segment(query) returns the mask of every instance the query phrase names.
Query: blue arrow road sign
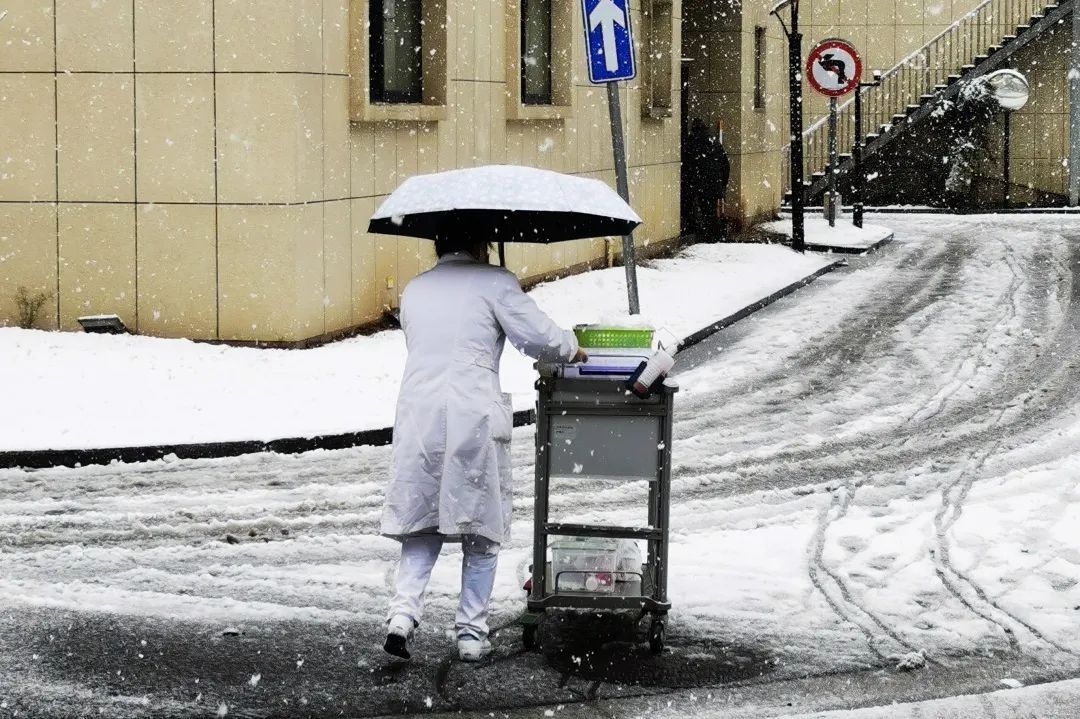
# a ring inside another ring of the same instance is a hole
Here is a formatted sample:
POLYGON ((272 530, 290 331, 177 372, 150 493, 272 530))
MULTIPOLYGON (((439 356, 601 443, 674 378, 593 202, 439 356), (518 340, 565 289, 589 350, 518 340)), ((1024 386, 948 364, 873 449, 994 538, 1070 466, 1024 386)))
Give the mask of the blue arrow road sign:
POLYGON ((605 83, 633 78, 636 73, 633 42, 627 0, 582 0, 582 7, 587 49, 590 81, 594 83, 605 83))

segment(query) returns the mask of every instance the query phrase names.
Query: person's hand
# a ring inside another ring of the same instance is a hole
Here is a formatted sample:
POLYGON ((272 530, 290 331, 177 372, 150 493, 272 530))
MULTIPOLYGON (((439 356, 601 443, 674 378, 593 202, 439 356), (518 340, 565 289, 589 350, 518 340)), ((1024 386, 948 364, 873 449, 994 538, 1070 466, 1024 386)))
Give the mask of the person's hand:
POLYGON ((579 347, 571 361, 573 363, 584 363, 588 361, 588 355, 579 347))

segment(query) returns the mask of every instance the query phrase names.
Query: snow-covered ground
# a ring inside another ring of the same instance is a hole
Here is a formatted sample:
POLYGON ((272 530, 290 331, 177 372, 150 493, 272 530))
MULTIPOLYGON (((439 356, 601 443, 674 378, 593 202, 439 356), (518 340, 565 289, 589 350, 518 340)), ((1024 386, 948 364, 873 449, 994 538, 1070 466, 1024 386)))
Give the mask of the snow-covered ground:
MULTIPOLYGON (((827 220, 820 216, 812 215, 806 217, 804 222, 805 242, 808 247, 844 250, 863 250, 872 248, 890 237, 894 232, 888 227, 877 224, 865 224, 861 229, 854 226, 850 217, 841 215, 837 218, 835 227, 830 227, 827 220)), ((776 221, 764 223, 757 228, 768 234, 780 235, 789 238, 793 235, 793 224, 791 219, 782 219, 776 221)))
MULTIPOLYGON (((849 710, 840 710, 800 715, 791 719, 1026 719, 1036 716, 1040 719, 1072 719, 1080 714, 1080 679, 1029 687, 1003 688, 994 692, 909 703, 849 710)), ((704 719, 711 715, 703 712, 696 715, 704 719)), ((717 716, 729 716, 720 712, 717 716)))
MULTIPOLYGON (((0 450, 73 449, 305 437, 390 427, 406 352, 402 332, 388 331, 308 350, 260 350, 145 337, 52 333, 0 328, 0 379, 8 421, 0 435, 0 450)), ((676 258, 653 261, 638 270, 643 316, 680 339, 818 271, 833 261, 818 254, 801 255, 781 246, 701 245, 688 248, 676 258)), ((543 284, 530 294, 557 322, 566 327, 626 315, 625 274, 621 268, 610 268, 543 284)), ((533 362, 510 349, 504 355, 502 370, 504 390, 514 394, 516 409, 532 408, 533 362)))
MULTIPOLYGON (((196 715, 222 705, 256 715, 283 706, 275 688, 293 681, 292 655, 309 671, 343 653, 348 661, 298 690, 324 713, 374 713, 404 706, 450 710, 463 703, 483 714, 500 707, 548 704, 521 716, 557 716, 559 703, 688 687, 715 702, 716 716, 783 716, 949 694, 956 673, 970 672, 972 691, 988 691, 1053 675, 1080 676, 1080 324, 1080 221, 1067 218, 896 217, 897 241, 686 352, 680 367, 673 467, 669 653, 632 668, 655 673, 635 684, 590 668, 587 654, 520 654, 515 634, 498 635, 496 661, 472 676, 441 662, 460 584, 456 556, 444 557, 434 572, 417 663, 400 676, 382 668, 377 640, 398 546, 376 535, 390 452, 383 448, 31 471, 0 470, 0 633, 8 620, 19 638, 0 657, 0 702, 47 695, 116 716, 196 715), (76 665, 87 644, 66 634, 102 612, 132 648, 76 665), (178 644, 200 659, 223 650, 207 638, 230 626, 247 633, 240 652, 193 669, 171 658, 178 644), (165 634, 150 643, 166 657, 160 674, 137 669, 136 641, 151 624, 165 634), (34 613, 45 608, 64 617, 51 625, 34 613), (876 689, 841 701, 861 681, 876 689), (775 685, 769 706, 749 701, 775 685), (326 653, 314 652, 320 636, 334 642, 326 653), (244 685, 258 671, 263 694, 244 685)), ((510 623, 523 609, 521 586, 531 557, 532 429, 520 427, 514 435, 515 535, 502 551, 493 604, 495 625, 510 623)), ((630 524, 640 517, 645 487, 585 479, 552 497, 557 518, 630 524)), ((877 708, 850 717, 921 716, 877 708)), ((616 643, 602 646, 614 660, 632 650, 616 643)))

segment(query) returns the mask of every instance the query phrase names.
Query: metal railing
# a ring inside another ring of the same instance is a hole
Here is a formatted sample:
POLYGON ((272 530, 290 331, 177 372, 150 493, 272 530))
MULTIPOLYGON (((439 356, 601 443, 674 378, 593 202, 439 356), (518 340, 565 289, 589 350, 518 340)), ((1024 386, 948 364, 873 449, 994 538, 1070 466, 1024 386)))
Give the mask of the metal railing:
MULTIPOLYGON (((863 132, 878 134, 891 128, 892 124, 923 103, 941 87, 953 82, 975 64, 977 57, 989 55, 1034 18, 1042 16, 1048 7, 1048 0, 986 0, 882 75, 873 85, 863 89, 863 132)), ((804 132, 804 176, 809 183, 814 172, 826 172, 828 165, 828 115, 814 121, 804 132)), ((854 143, 854 99, 850 97, 838 107, 838 144, 841 153, 849 153, 854 143)), ((784 192, 790 191, 790 143, 782 149, 784 192)))

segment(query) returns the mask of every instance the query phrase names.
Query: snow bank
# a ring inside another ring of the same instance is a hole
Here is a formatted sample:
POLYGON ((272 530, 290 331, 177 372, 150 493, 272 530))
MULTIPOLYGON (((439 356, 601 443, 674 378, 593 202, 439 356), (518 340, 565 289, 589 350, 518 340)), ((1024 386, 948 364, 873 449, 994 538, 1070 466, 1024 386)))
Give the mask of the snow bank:
MULTIPOLYGON (((264 350, 219 346, 159 338, 28 331, 0 328, 0 386, 5 388, 6 430, 0 434, 0 450, 69 449, 272 439, 359 431, 390 426, 406 353, 402 332, 388 331, 309 350, 264 350)), ((690 248, 677 258, 653 262, 639 269, 640 299, 648 319, 681 338, 825 267, 831 260, 813 254, 801 255, 779 246, 705 245, 690 248)), ((579 323, 627 320, 624 269, 615 267, 540 285, 530 294, 556 321, 567 328, 579 323)), ((505 391, 513 393, 517 410, 532 407, 534 374, 532 361, 508 349, 501 366, 505 391)))
MULTIPOLYGON (((850 219, 837 218, 836 227, 830 227, 826 219, 819 217, 806 217, 805 222, 805 243, 815 248, 834 248, 843 250, 862 249, 870 249, 893 235, 893 231, 885 226, 866 224, 861 228, 855 228, 850 219)), ((793 232, 792 220, 787 219, 761 224, 758 228, 767 233, 791 237, 793 232)))

